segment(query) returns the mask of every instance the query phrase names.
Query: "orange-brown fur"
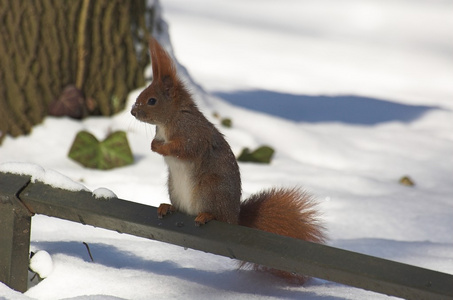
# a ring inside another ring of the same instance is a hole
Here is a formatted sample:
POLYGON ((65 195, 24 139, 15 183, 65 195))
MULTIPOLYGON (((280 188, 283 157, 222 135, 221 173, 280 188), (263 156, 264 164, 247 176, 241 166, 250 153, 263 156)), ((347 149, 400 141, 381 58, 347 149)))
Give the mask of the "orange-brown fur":
MULTIPOLYGON (((241 190, 241 181, 238 166, 235 157, 223 136, 203 115, 196 106, 191 96, 177 75, 175 67, 170 57, 157 41, 151 38, 150 42, 153 76, 153 82, 138 97, 131 111, 138 120, 156 125, 156 135, 151 144, 151 150, 162 155, 167 163, 169 172, 168 187, 171 204, 162 204, 158 210, 158 216, 162 217, 176 210, 196 216, 195 223, 200 225, 214 219, 234 224, 238 224, 299 239, 320 243, 324 241, 323 227, 319 223, 315 203, 310 197, 296 189, 274 189, 256 194, 240 204, 241 190)), ((264 270, 303 283, 304 277, 255 265, 255 269, 264 270)))
POLYGON ((241 204, 240 219, 239 225, 260 229, 265 231, 313 242, 322 243, 325 239, 322 226, 319 221, 319 212, 315 209, 316 203, 310 195, 296 188, 290 189, 278 189, 274 188, 267 191, 263 191, 251 196, 241 204))
MULTIPOLYGON (((291 189, 278 189, 274 188, 269 190, 258 193, 251 196, 241 204, 239 224, 245 226, 302 240, 319 243, 323 243, 325 240, 324 228, 319 221, 319 213, 316 209, 317 204, 310 195, 295 188, 291 189)), ((250 264, 243 262, 239 267, 251 267, 257 270, 265 271, 286 279, 291 282, 301 284, 305 282, 307 278, 303 276, 254 264, 250 264)))

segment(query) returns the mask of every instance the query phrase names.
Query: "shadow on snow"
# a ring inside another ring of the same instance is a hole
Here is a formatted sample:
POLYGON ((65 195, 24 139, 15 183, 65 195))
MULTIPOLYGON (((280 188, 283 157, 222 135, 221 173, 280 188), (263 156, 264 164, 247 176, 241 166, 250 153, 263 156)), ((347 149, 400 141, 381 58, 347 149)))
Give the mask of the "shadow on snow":
MULTIPOLYGON (((70 241, 44 241, 40 242, 31 242, 36 250, 47 250, 51 255, 58 254, 63 254, 68 256, 80 258, 88 263, 98 264, 123 271, 127 269, 136 270, 142 270, 158 275, 178 278, 185 281, 189 281, 212 288, 228 292, 268 296, 281 297, 289 299, 299 299, 303 297, 316 297, 320 299, 331 300, 338 300, 343 298, 338 297, 317 295, 310 291, 288 289, 288 283, 268 274, 264 274, 257 272, 244 270, 240 271, 234 269, 218 272, 194 268, 190 268, 179 265, 177 261, 145 259, 127 251, 121 250, 112 245, 100 243, 91 243, 88 245, 95 261, 91 262, 88 252, 82 242, 70 241)), ((324 285, 335 284, 319 280, 307 281, 307 285, 320 284, 324 285)), ((233 267, 235 262, 231 261, 233 267)), ((200 267, 203 263, 204 262, 200 262, 200 267)))
POLYGON ((308 122, 312 123, 331 122, 338 122, 359 125, 375 125, 382 123, 395 121, 407 123, 414 121, 430 110, 441 108, 433 106, 417 106, 393 102, 380 99, 349 95, 335 96, 314 96, 290 94, 263 90, 252 90, 250 91, 222 92, 213 93, 217 96, 234 105, 268 114, 297 122, 308 122))

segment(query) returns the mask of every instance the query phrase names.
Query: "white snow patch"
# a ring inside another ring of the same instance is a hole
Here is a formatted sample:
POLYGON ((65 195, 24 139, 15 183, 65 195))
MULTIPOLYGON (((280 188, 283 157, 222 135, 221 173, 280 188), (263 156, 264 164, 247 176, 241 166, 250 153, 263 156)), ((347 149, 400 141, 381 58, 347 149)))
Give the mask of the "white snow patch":
POLYGON ((38 181, 44 183, 53 187, 62 189, 70 191, 89 191, 86 187, 80 183, 73 181, 73 180, 57 171, 49 169, 46 169, 36 164, 31 163, 15 162, 8 162, 0 164, 0 172, 31 176, 31 182, 35 183, 38 181))
POLYGON ((92 193, 93 195, 96 199, 106 199, 117 198, 117 195, 112 191, 106 188, 103 187, 95 189, 92 193))

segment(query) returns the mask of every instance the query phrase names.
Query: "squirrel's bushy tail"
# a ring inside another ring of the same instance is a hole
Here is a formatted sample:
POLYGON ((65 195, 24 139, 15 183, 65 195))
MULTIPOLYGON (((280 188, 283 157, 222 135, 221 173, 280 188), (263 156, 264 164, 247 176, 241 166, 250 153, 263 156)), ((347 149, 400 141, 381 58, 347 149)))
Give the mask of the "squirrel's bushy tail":
MULTIPOLYGON (((277 234, 312 242, 320 243, 324 243, 326 238, 325 233, 325 229, 319 219, 319 213, 316 207, 317 204, 310 195, 296 188, 292 189, 277 189, 275 188, 255 194, 250 197, 241 204, 239 223, 241 225, 277 234)), ((249 264, 244 262, 240 264, 240 268, 250 266, 256 270, 263 270, 288 280, 295 283, 304 283, 307 277, 254 264, 249 264)))

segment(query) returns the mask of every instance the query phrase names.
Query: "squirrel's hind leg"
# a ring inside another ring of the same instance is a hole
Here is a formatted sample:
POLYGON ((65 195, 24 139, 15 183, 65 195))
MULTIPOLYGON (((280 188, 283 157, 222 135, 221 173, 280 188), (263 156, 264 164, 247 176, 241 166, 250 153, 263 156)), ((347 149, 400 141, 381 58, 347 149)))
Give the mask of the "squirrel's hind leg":
POLYGON ((173 205, 164 203, 161 203, 157 210, 158 214, 158 218, 161 219, 166 215, 170 213, 172 213, 176 211, 176 209, 173 205))
POLYGON ((201 212, 203 213, 199 213, 195 219, 195 225, 198 226, 203 225, 212 220, 215 220, 216 218, 213 214, 205 212, 201 212))

